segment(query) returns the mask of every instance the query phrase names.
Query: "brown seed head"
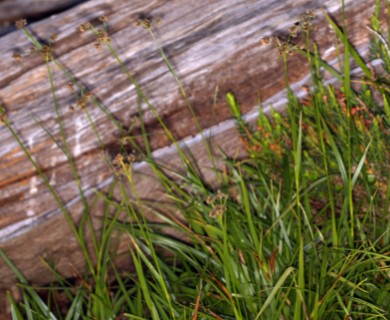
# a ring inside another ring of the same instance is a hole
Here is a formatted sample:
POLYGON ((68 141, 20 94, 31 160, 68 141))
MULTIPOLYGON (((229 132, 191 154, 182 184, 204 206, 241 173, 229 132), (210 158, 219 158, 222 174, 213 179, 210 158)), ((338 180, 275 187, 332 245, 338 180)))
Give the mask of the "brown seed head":
POLYGON ((134 163, 136 161, 136 157, 134 153, 132 153, 127 157, 127 161, 130 163, 134 163))
POLYGON ((15 26, 19 29, 23 29, 24 27, 24 25, 25 27, 27 23, 26 19, 20 19, 15 22, 15 26))
POLYGON ((100 29, 99 31, 98 29, 97 42, 102 44, 103 43, 110 43, 111 41, 111 39, 108 34, 105 30, 100 29))
POLYGON ((289 28, 289 34, 290 36, 295 38, 296 37, 297 37, 299 29, 298 26, 293 26, 289 28))
POLYGON ((74 84, 73 82, 69 81, 66 86, 67 86, 67 88, 74 92, 75 91, 74 84))
MULTIPOLYGON (((139 26, 143 27, 143 28, 148 30, 152 30, 153 25, 156 23, 156 22, 150 19, 146 18, 145 19, 141 19, 136 22, 136 25, 139 26)), ((159 23, 159 20, 158 21, 159 23)))
POLYGON ((48 45, 44 45, 40 51, 41 55, 45 58, 45 60, 49 61, 53 60, 53 47, 48 45))
POLYGON ((85 93, 84 97, 87 99, 89 99, 93 97, 93 96, 92 92, 89 92, 85 93))
POLYGON ((51 42, 55 42, 58 38, 58 34, 54 34, 50 36, 50 40, 51 42))
POLYGON ((87 99, 84 95, 83 97, 79 98, 76 104, 77 105, 77 109, 78 108, 81 110, 85 110, 85 109, 87 105, 87 99))
POLYGON ((265 37, 260 40, 261 45, 268 45, 270 42, 271 41, 269 37, 265 37))
POLYGON ((309 19, 314 19, 316 16, 314 11, 312 10, 307 10, 306 13, 306 17, 309 19))
POLYGON ((113 164, 118 165, 124 161, 124 156, 122 154, 118 153, 114 159, 113 162, 113 164))
POLYGON ((222 216, 226 210, 226 207, 224 205, 220 205, 221 204, 214 206, 214 207, 210 212, 209 214, 210 218, 216 218, 222 216))
POLYGON ((80 32, 84 32, 88 30, 92 29, 92 27, 93 27, 91 23, 87 22, 89 23, 81 24, 79 27, 80 32))
POLYGON ((22 55, 19 53, 13 53, 12 58, 17 61, 21 61, 22 59, 22 55))
POLYGON ((5 113, 4 109, 0 109, 0 125, 2 125, 6 123, 7 119, 6 113, 5 113))

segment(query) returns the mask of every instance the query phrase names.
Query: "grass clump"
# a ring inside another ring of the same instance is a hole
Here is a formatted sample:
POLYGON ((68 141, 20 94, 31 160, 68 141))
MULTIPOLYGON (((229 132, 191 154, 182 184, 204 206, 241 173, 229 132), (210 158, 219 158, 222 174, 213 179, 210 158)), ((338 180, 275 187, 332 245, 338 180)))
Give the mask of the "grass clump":
MULTIPOLYGON (((390 234, 389 204, 390 200, 390 127, 389 88, 386 76, 375 78, 365 72, 367 68, 336 24, 329 19, 344 47, 345 62, 341 72, 327 66, 340 81, 338 87, 325 85, 321 67, 325 66, 315 47, 311 52, 288 41, 273 40, 287 67, 287 55, 294 50, 308 57, 312 75, 312 86, 308 89, 306 98, 299 100, 287 86, 288 102, 284 114, 272 110, 266 115, 260 106, 256 127, 250 126, 243 120, 238 103, 231 92, 226 97, 248 155, 246 159, 224 159, 224 168, 215 171, 220 186, 214 189, 205 184, 192 160, 181 148, 143 93, 140 87, 112 48, 107 34, 88 26, 98 37, 97 47, 107 46, 137 90, 139 99, 145 101, 179 151, 185 173, 172 172, 155 162, 151 154, 147 134, 144 130, 144 148, 135 146, 155 172, 172 201, 167 209, 178 213, 185 218, 185 223, 175 215, 162 212, 156 204, 146 203, 139 199, 132 178, 134 156, 118 155, 112 164, 118 177, 107 194, 97 193, 107 204, 100 236, 93 232, 89 214, 94 209, 85 202, 85 218, 79 228, 69 221, 86 257, 88 271, 73 283, 56 273, 59 283, 45 289, 49 297, 44 300, 0 250, 1 255, 19 278, 23 301, 17 302, 9 295, 13 319, 325 319, 390 319, 390 234), (128 236, 133 249, 129 251, 136 271, 121 275, 112 264, 114 252, 111 248, 118 230, 128 236), (365 74, 362 79, 350 79, 350 60, 352 56, 365 74), (86 249, 84 228, 89 226, 94 237, 93 254, 86 249), (150 223, 145 218, 145 208, 160 218, 161 223, 150 223), (123 196, 121 203, 114 202, 111 195, 116 186, 123 196), (128 198, 124 182, 130 185, 135 198, 128 198), (182 236, 174 237, 166 233, 167 228, 182 236), (124 212, 128 220, 117 219, 124 212), (354 80, 360 87, 351 87, 354 80), (110 273, 116 280, 108 281, 110 273), (66 307, 60 305, 60 295, 66 307), (92 263, 91 255, 98 258, 92 263)), ((373 19, 373 52, 383 60, 384 70, 389 70, 389 54, 378 24, 380 1, 376 1, 376 15, 373 19)), ((304 32, 307 42, 313 15, 311 11, 290 33, 304 32)), ((77 182, 78 175, 65 142, 62 150, 67 154, 77 182)), ((1 121, 13 132, 4 110, 0 110, 1 121)), ((164 60, 181 87, 174 70, 161 49, 164 60)), ((140 24, 152 33, 151 20, 140 24)), ((55 60, 51 54, 45 56, 49 64, 55 60)), ((56 191, 48 185, 54 196, 56 191)), ((59 124, 62 115, 57 113, 59 124)))

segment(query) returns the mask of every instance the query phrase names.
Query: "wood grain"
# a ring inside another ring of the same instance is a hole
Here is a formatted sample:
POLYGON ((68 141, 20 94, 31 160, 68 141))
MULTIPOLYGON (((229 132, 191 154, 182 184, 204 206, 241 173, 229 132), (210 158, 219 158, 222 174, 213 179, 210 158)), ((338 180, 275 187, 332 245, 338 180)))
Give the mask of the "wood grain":
POLYGON ((86 0, 58 0, 54 1, 46 0, 2 0, 0 3, 0 36, 4 35, 15 30, 14 22, 19 19, 24 18, 30 21, 38 21, 64 11, 85 1, 86 0))
MULTIPOLYGON (((81 4, 50 18, 28 25, 28 29, 41 39, 47 39, 54 33, 59 35, 55 48, 55 55, 63 66, 91 92, 101 104, 104 112, 90 102, 87 108, 109 153, 113 157, 119 150, 119 139, 122 135, 105 113, 112 115, 126 129, 134 123, 133 135, 141 132, 138 117, 136 91, 108 50, 96 50, 94 46, 96 40, 92 34, 79 32, 78 25, 88 22, 99 25, 98 17, 105 15, 109 18, 109 31, 113 46, 175 137, 187 143, 203 168, 207 167, 207 157, 201 141, 196 135, 198 131, 179 89, 158 51, 160 45, 171 61, 186 91, 202 127, 207 129, 216 149, 221 145, 229 155, 242 151, 224 97, 229 90, 235 93, 245 113, 249 114, 256 110, 260 96, 267 106, 273 103, 283 106, 283 64, 272 47, 259 45, 263 37, 277 34, 283 36, 307 9, 317 10, 318 17, 314 23, 319 27, 313 36, 324 58, 330 60, 335 59, 334 34, 319 9, 323 8, 339 21, 341 1, 282 0, 278 1, 237 1, 210 0, 187 1, 95 0, 81 4), (136 27, 135 21, 145 17, 162 20, 155 28, 156 42, 145 29, 136 27), (213 97, 218 87, 217 102, 213 106, 213 97)), ((40 256, 51 260, 65 276, 73 276, 73 270, 83 268, 84 261, 69 227, 52 196, 6 127, 2 126, 0 130, 0 246, 33 283, 45 283, 51 275, 39 261, 40 256)), ((74 220, 78 222, 83 209, 75 181, 66 158, 42 127, 46 128, 54 137, 59 138, 60 134, 46 67, 42 58, 38 56, 25 57, 22 61, 14 61, 11 57, 14 52, 27 52, 30 44, 20 30, 0 37, 0 102, 4 107, 13 127, 39 166, 67 206, 74 220)), ((95 189, 105 191, 112 180, 112 174, 100 156, 102 150, 85 112, 81 110, 70 111, 69 107, 76 104, 77 99, 66 86, 69 79, 53 64, 54 79, 64 127, 81 180, 82 187, 91 202, 95 189)), ((369 34, 365 28, 374 9, 374 0, 346 0, 348 33, 353 44, 366 57, 369 34)), ((147 105, 143 102, 142 110, 156 159, 172 166, 179 166, 176 152, 147 105)), ((164 196, 156 179, 145 162, 138 162, 135 167, 135 181, 140 197, 163 201, 164 196)), ((289 56, 290 83, 296 83, 297 90, 307 79, 307 64, 297 55, 289 56)), ((6 288, 13 285, 15 278, 4 262, 0 260, 0 287, 6 288)), ((95 218, 98 222, 103 205, 100 201, 94 210, 95 218)), ((213 179, 204 168, 206 178, 213 179)), ((125 241, 121 250, 127 250, 125 241)))

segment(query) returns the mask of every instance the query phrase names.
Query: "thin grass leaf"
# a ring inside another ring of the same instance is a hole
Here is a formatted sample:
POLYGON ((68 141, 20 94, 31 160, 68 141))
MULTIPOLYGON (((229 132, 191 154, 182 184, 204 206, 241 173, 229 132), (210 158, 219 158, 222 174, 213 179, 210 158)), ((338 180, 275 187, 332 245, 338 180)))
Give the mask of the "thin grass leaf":
POLYGON ((342 32, 338 26, 328 14, 325 10, 322 10, 323 13, 329 24, 331 25, 339 39, 346 45, 348 51, 362 70, 367 78, 371 79, 371 74, 370 70, 365 63, 358 53, 350 43, 347 38, 347 35, 346 35, 342 32))
POLYGON ((7 291, 6 296, 7 294, 7 298, 10 304, 11 311, 11 315, 13 320, 24 320, 18 306, 11 293, 7 291))
POLYGON ((348 174, 346 168, 344 164, 344 161, 341 154, 339 149, 333 137, 333 135, 330 131, 325 121, 321 116, 322 127, 326 134, 334 156, 338 166, 339 171, 341 175, 341 177, 344 183, 344 185, 348 185, 348 181, 349 179, 348 174))
POLYGON ((361 158, 356 168, 352 178, 352 188, 354 187, 359 177, 361 171, 363 167, 366 160, 367 154, 370 146, 373 140, 371 139, 367 145, 361 158))
POLYGON ((78 291, 71 304, 67 313, 65 320, 76 320, 81 318, 82 316, 83 311, 82 306, 83 308, 83 302, 85 295, 85 294, 84 290, 78 290, 78 291))
POLYGON ((283 273, 279 279, 270 293, 266 300, 263 304, 258 314, 256 315, 255 320, 258 320, 265 311, 269 305, 270 305, 274 298, 281 288, 285 282, 286 280, 290 275, 292 273, 296 270, 292 267, 288 267, 283 273))
POLYGON ((48 307, 39 296, 33 288, 31 288, 27 280, 11 261, 8 258, 3 251, 3 250, 0 249, 0 256, 6 263, 11 269, 16 276, 17 276, 23 287, 29 294, 31 298, 34 302, 39 307, 40 311, 48 317, 48 319, 52 319, 54 320, 57 318, 51 312, 48 307))

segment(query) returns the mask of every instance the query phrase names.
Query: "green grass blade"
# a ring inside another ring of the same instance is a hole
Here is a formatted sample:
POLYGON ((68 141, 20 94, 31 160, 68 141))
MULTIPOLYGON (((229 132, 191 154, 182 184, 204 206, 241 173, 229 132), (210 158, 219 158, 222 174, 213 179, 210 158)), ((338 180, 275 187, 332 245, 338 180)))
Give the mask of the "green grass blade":
POLYGON ((265 311, 267 308, 271 303, 276 295, 284 284, 286 280, 290 275, 292 273, 296 270, 292 267, 288 267, 284 272, 277 282, 272 290, 266 300, 263 304, 258 314, 256 315, 255 320, 258 320, 265 311))

